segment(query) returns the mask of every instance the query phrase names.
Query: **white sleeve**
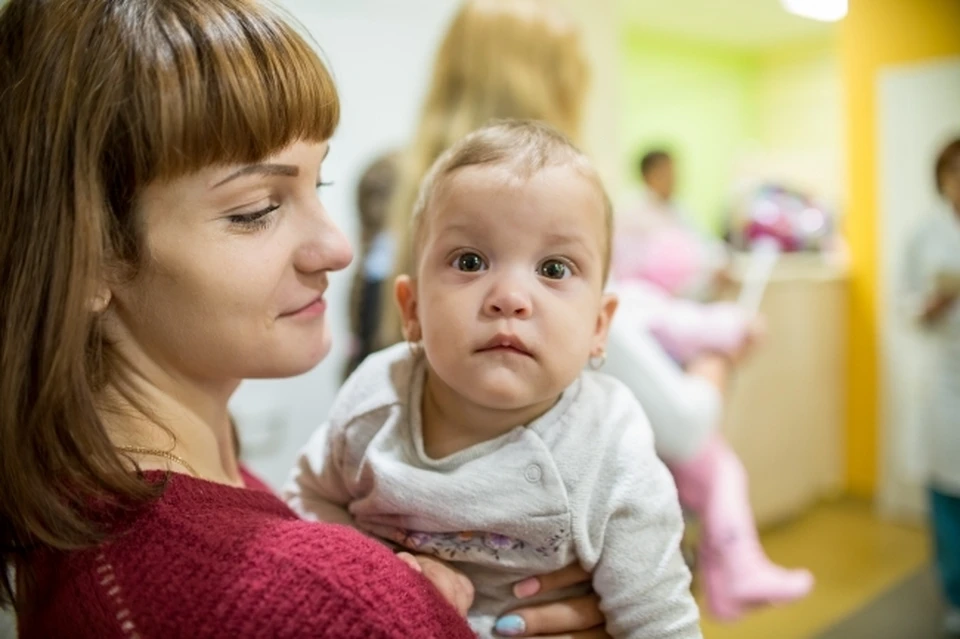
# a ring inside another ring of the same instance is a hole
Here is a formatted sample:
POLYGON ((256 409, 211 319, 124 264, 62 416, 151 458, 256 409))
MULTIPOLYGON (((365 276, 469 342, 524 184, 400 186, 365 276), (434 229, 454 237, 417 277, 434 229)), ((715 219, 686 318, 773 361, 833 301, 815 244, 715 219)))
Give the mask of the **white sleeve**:
POLYGON ((591 555, 599 551, 598 560, 593 568, 593 586, 601 600, 600 607, 607 621, 607 632, 617 639, 702 639, 697 605, 691 593, 691 575, 682 558, 680 546, 684 525, 675 487, 667 468, 657 457, 645 418, 638 407, 627 416, 633 423, 624 428, 622 437, 612 443, 619 444, 598 475, 598 493, 592 500, 589 528, 591 555))
POLYGON ((903 310, 906 317, 914 321, 919 321, 924 307, 930 297, 931 289, 927 274, 924 272, 923 257, 927 242, 928 233, 926 224, 916 229, 908 239, 901 256, 901 263, 899 283, 900 302, 898 304, 903 310))
POLYGON ((350 498, 342 474, 343 464, 344 436, 343 429, 334 427, 329 420, 316 431, 299 455, 295 465, 282 491, 283 498, 292 509, 305 519, 353 526, 354 522, 347 509, 350 498))
POLYGON ((720 392, 708 381, 698 376, 688 374, 668 356, 648 331, 634 321, 629 314, 617 311, 612 322, 608 339, 607 358, 603 371, 624 383, 637 399, 648 417, 654 433, 657 451, 667 462, 682 462, 695 456, 720 424, 723 407, 720 392))

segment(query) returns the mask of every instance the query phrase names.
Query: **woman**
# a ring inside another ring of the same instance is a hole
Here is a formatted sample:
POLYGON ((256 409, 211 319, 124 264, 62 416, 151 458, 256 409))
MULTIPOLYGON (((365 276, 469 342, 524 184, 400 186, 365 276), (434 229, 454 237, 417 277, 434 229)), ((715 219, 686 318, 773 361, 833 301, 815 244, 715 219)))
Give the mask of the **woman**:
MULTIPOLYGON (((471 637, 462 615, 472 596, 468 582, 443 566, 418 557, 401 559, 346 527, 302 522, 239 465, 226 403, 242 378, 292 376, 310 369, 326 356, 331 340, 325 322, 327 276, 350 262, 351 250, 324 210, 316 192, 339 112, 337 92, 325 67, 300 34, 253 0, 12 0, 0 11, 0 156, 7 162, 0 186, 0 512, 4 604, 15 603, 22 637, 471 637)), ((580 603, 528 611, 531 632, 562 632, 595 623, 596 607, 580 603)), ((585 577, 568 571, 522 587, 531 590, 559 587, 585 577)))
MULTIPOLYGON (((756 607, 795 600, 809 593, 814 578, 805 570, 786 570, 770 562, 761 548, 749 503, 745 472, 734 452, 717 432, 723 409, 722 395, 732 364, 727 358, 708 354, 689 365, 686 373, 671 362, 630 311, 630 300, 623 300, 611 327, 606 371, 616 376, 634 392, 651 420, 661 457, 668 463, 678 484, 682 503, 699 514, 705 524, 702 553, 708 605, 715 617, 730 621, 756 607)), ((395 274, 410 273, 411 245, 409 220, 418 186, 428 168, 447 147, 467 133, 499 117, 543 120, 576 141, 579 137, 589 79, 588 66, 576 25, 547 0, 464 0, 442 42, 435 61, 431 83, 414 140, 404 156, 399 182, 390 209, 391 225, 397 238, 395 274)), ((403 341, 392 287, 386 287, 380 322, 381 347, 403 341)))
POLYGON ((907 246, 904 262, 904 293, 913 318, 933 341, 933 366, 927 381, 923 422, 930 498, 931 528, 934 534, 936 563, 947 608, 944 624, 946 632, 952 636, 960 636, 960 426, 956 417, 960 407, 960 308, 956 302, 960 293, 960 138, 956 138, 942 149, 934 166, 935 185, 943 200, 938 209, 919 226, 907 246))

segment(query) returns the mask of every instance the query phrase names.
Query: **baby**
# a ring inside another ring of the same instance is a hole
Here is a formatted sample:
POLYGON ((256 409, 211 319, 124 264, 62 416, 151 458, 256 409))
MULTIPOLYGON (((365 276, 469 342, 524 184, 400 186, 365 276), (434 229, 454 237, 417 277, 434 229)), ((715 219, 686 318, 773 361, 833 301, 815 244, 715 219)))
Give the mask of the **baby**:
MULTIPOLYGON (((328 420, 309 441, 285 490, 289 503, 305 517, 347 522, 402 549, 447 560, 471 579, 477 594, 468 618, 480 637, 494 637, 494 619, 520 604, 511 589, 514 582, 578 562, 590 572, 611 635, 624 638, 701 638, 688 570, 679 554, 683 523, 671 475, 655 454, 651 429, 639 404, 627 388, 608 376, 583 370, 602 366, 608 327, 618 302, 604 291, 611 251, 611 208, 595 168, 566 138, 542 124, 506 121, 472 133, 441 156, 424 179, 413 216, 415 273, 398 278, 395 289, 408 342, 371 355, 342 387, 328 420)), ((584 593, 570 589, 552 594, 553 599, 584 593)))

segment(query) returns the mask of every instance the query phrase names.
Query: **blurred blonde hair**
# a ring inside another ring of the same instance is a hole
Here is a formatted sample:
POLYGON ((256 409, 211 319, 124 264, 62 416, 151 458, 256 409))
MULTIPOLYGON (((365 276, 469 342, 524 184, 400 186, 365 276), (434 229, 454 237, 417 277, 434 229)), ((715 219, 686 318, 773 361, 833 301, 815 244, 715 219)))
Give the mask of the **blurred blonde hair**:
MULTIPOLYGON (((412 234, 410 221, 420 182, 436 159, 448 148, 469 133, 495 119, 511 118, 542 121, 557 129, 575 142, 579 141, 583 107, 589 82, 588 66, 576 25, 564 15, 552 0, 466 0, 454 18, 436 56, 431 84, 422 111, 416 136, 402 159, 400 178, 389 209, 389 225, 397 241, 395 274, 409 273, 412 269, 412 234)), ((386 346, 403 340, 392 286, 386 286, 380 330, 381 345, 386 346)))

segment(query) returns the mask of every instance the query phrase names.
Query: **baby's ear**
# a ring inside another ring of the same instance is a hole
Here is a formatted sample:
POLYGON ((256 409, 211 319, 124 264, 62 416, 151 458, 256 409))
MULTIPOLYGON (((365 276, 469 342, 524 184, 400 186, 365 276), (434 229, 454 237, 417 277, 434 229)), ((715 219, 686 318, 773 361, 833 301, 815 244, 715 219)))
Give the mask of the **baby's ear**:
POLYGON ((417 310, 416 285, 408 275, 401 275, 396 278, 395 285, 395 300, 400 313, 403 335, 408 342, 418 342, 421 338, 421 330, 417 310))
POLYGON ((592 356, 596 356, 605 351, 611 322, 617 309, 619 302, 618 297, 613 293, 604 293, 601 299, 595 331, 593 348, 591 354, 592 356))

